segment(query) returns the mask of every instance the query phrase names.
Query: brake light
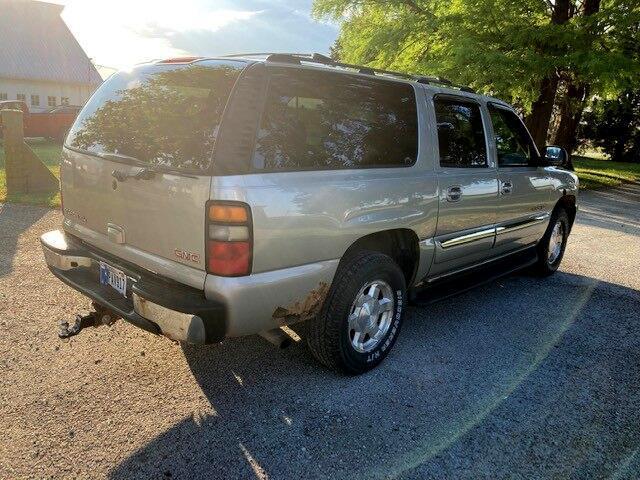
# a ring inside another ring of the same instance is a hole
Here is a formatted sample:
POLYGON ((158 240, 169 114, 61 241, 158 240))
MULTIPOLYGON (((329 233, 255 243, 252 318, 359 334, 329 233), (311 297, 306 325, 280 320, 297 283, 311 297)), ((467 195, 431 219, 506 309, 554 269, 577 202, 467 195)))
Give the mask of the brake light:
POLYGON ((176 57, 162 60, 157 63, 166 64, 174 64, 191 63, 200 60, 201 60, 205 57, 189 56, 191 57, 176 57))
POLYGON ((248 205, 238 202, 210 202, 207 206, 207 222, 206 226, 207 238, 206 256, 207 272, 218 276, 242 276, 247 275, 251 272, 252 250, 252 229, 250 211, 248 205))

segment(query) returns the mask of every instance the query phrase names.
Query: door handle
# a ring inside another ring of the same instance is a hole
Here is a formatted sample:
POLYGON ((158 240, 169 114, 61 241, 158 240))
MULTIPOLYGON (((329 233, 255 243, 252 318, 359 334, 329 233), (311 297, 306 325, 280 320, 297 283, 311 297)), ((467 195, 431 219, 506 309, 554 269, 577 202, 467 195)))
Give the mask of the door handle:
POLYGON ((447 190, 446 195, 447 201, 451 202, 455 202, 459 201, 462 197, 462 187, 460 186, 450 186, 447 190))
POLYGON ((501 194, 504 195, 512 193, 513 187, 513 185, 511 181, 504 181, 506 182, 501 182, 501 194))

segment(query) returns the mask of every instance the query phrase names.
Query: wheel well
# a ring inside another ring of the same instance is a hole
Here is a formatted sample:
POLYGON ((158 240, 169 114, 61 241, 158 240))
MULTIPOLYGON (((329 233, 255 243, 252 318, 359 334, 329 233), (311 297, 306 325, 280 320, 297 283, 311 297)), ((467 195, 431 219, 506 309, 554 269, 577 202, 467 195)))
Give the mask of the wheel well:
POLYGON ((407 286, 412 284, 417 269, 419 258, 419 241, 415 232, 409 229, 395 229, 374 233, 360 238, 349 247, 342 258, 344 260, 364 250, 368 250, 383 253, 391 257, 399 266, 404 274, 407 286))
POLYGON ((554 211, 559 210, 557 209, 562 208, 566 211, 569 218, 570 228, 571 229, 575 220, 577 211, 576 201, 576 197, 573 195, 567 195, 565 192, 562 197, 558 201, 555 206, 554 211))

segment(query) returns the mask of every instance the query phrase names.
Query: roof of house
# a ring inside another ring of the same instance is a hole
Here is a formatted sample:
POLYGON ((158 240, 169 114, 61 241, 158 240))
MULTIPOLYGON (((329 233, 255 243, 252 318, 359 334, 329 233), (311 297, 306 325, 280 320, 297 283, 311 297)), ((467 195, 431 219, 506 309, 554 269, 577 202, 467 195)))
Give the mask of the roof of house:
POLYGON ((100 84, 102 79, 95 67, 70 31, 60 15, 64 7, 60 5, 30 0, 0 0, 0 77, 82 84, 100 84))

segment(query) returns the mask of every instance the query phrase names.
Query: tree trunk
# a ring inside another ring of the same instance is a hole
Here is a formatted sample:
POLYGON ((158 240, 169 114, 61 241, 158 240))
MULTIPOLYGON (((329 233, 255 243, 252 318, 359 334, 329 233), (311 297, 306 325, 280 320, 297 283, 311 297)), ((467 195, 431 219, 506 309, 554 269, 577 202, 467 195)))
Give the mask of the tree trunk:
MULTIPOLYGON (((554 71, 541 80, 538 98, 534 101, 530 114, 526 116, 525 123, 539 149, 542 150, 546 144, 547 134, 549 127, 559 81, 558 74, 554 71)), ((551 17, 551 23, 558 25, 566 23, 569 20, 571 3, 570 0, 556 0, 551 17)))
POLYGON ((531 113, 525 117, 525 123, 539 149, 542 150, 546 144, 547 134, 550 122, 559 81, 558 77, 555 73, 548 76, 542 80, 540 88, 540 93, 536 101, 533 103, 531 113))
MULTIPOLYGON (((590 91, 590 85, 585 82, 580 82, 576 84, 570 79, 567 82, 566 93, 560 104, 560 123, 554 139, 554 144, 564 147, 571 156, 577 145, 577 131, 590 91)), ((601 0, 585 0, 583 14, 586 17, 599 12, 601 0)))
POLYGON ((620 139, 619 138, 615 145, 613 150, 613 154, 611 156, 611 160, 619 162, 623 161, 624 157, 624 140, 620 139))
POLYGON ((560 123, 554 139, 553 143, 562 147, 571 155, 577 146, 577 129, 583 114, 586 99, 588 96, 589 86, 583 83, 576 85, 569 80, 566 93, 560 104, 560 123))
POLYGON ((584 5, 584 10, 583 15, 585 16, 589 16, 594 14, 598 12, 600 8, 600 6, 601 0, 585 0, 584 5))

